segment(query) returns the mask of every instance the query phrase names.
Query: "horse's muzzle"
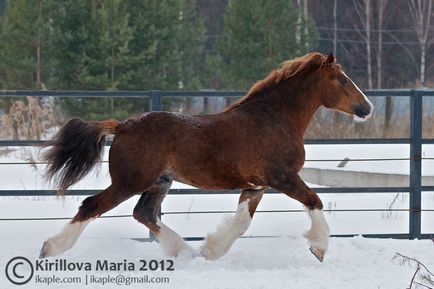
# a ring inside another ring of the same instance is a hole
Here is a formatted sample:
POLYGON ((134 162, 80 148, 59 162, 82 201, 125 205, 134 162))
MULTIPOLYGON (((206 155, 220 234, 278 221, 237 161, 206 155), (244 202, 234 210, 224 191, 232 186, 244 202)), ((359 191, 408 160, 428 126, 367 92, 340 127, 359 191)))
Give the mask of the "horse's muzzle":
POLYGON ((371 114, 373 108, 372 107, 369 103, 365 102, 365 103, 357 105, 354 108, 354 114, 358 117, 362 119, 364 119, 371 114))

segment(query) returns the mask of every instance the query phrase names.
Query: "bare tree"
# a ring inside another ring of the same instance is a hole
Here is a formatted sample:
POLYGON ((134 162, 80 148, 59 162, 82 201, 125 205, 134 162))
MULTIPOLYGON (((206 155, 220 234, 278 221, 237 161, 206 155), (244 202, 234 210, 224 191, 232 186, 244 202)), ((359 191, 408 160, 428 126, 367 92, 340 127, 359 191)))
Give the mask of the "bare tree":
POLYGON ((42 35, 41 28, 42 10, 43 2, 44 1, 40 0, 38 2, 38 28, 36 42, 36 83, 38 87, 38 89, 41 83, 41 33, 42 35))
POLYGON ((384 20, 386 12, 387 6, 389 2, 388 0, 377 0, 377 21, 378 25, 377 38, 377 52, 376 56, 377 72, 377 89, 381 89, 382 87, 382 77, 383 49, 383 36, 384 20))
POLYGON ((333 53, 336 57, 337 53, 337 0, 333 0, 333 53))
MULTIPOLYGON (((300 32, 301 27, 302 17, 301 13, 299 13, 297 19, 297 21, 295 33, 295 39, 297 46, 299 46, 301 39, 301 30, 300 32)), ((301 7, 301 0, 297 0, 297 7, 301 7)))
MULTIPOLYGON (((382 89, 382 81, 383 65, 382 67, 383 59, 383 31, 387 6, 389 2, 386 0, 377 0, 377 23, 378 27, 377 32, 377 51, 376 55, 377 75, 377 81, 376 85, 377 89, 382 89)), ((386 137, 387 135, 392 117, 393 109, 392 97, 388 96, 385 100, 385 111, 384 124, 383 137, 386 137)))
POLYGON ((428 38, 430 30, 430 22, 432 14, 432 0, 407 0, 410 16, 410 20, 414 27, 419 44, 420 48, 420 56, 419 79, 420 83, 423 87, 425 83, 426 63, 426 53, 429 47, 432 43, 432 38, 428 38))
POLYGON ((371 0, 360 0, 362 1, 353 0, 354 5, 356 14, 362 29, 359 30, 360 37, 362 38, 365 43, 366 51, 367 66, 368 82, 368 90, 373 88, 372 64, 371 55, 372 55, 371 50, 371 24, 372 20, 371 9, 371 0))
POLYGON ((418 260, 399 253, 396 253, 392 259, 400 265, 415 269, 415 271, 411 279, 408 289, 415 288, 420 288, 433 289, 434 283, 434 274, 430 271, 428 267, 418 260))
POLYGON ((309 48, 309 44, 307 40, 308 38, 309 31, 308 30, 308 26, 307 24, 309 20, 308 7, 308 0, 303 0, 303 11, 304 29, 304 37, 305 41, 304 45, 306 50, 309 48))
POLYGON ((297 45, 300 45, 302 39, 306 40, 305 41, 304 45, 306 50, 307 49, 309 48, 309 44, 307 40, 309 31, 308 30, 308 25, 305 24, 308 23, 309 19, 308 0, 297 0, 297 7, 299 8, 300 12, 298 15, 296 29, 295 33, 295 37, 297 45), (303 31, 302 30, 302 25, 304 26, 303 31))

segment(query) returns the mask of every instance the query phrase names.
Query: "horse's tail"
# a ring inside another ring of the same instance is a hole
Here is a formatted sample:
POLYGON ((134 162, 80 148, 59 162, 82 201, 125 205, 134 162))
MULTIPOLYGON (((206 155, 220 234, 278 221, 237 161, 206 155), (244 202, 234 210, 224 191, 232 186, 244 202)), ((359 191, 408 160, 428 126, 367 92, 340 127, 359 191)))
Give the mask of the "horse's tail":
POLYGON ((59 194, 63 194, 67 188, 79 181, 88 173, 101 158, 102 153, 105 142, 105 138, 107 134, 115 134, 120 122, 112 119, 109 120, 86 122, 79 118, 73 118, 68 121, 60 130, 54 138, 48 142, 45 146, 52 146, 43 155, 43 159, 48 162, 46 172, 46 176, 48 180, 54 179, 59 194))

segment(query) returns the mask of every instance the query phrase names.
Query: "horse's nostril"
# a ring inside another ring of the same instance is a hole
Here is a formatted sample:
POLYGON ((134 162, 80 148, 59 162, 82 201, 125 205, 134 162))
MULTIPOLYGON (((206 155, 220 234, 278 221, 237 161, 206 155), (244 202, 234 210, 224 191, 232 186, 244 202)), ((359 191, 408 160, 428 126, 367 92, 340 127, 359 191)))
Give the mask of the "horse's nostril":
POLYGON ((357 115, 359 117, 363 117, 364 115, 361 109, 360 108, 356 108, 355 111, 355 115, 357 115))
POLYGON ((357 116, 362 118, 366 116, 370 113, 370 107, 356 106, 354 110, 354 114, 357 116))

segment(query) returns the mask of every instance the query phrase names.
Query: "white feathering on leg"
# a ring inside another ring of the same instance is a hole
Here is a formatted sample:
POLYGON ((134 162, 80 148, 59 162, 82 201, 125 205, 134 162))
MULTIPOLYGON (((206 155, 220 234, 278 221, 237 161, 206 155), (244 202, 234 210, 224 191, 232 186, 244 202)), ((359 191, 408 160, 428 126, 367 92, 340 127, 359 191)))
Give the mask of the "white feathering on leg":
POLYGON ((249 211, 248 200, 240 203, 238 207, 237 211, 235 215, 224 219, 221 225, 219 225, 215 233, 207 235, 204 245, 201 248, 201 255, 207 259, 211 260, 215 260, 221 257, 227 253, 233 244, 248 228, 251 222, 251 217, 249 211))
POLYGON ((48 239, 44 243, 41 254, 41 257, 46 257, 55 256, 61 254, 71 248, 76 242, 78 238, 84 229, 93 219, 90 219, 85 221, 78 221, 73 223, 69 223, 65 226, 61 232, 54 236, 48 239))
POLYGON ((324 252, 328 250, 329 229, 328 225, 326 221, 322 210, 315 209, 308 212, 312 222, 311 227, 304 235, 309 241, 310 245, 312 249, 324 252))
POLYGON ((183 252, 187 252, 194 256, 194 250, 185 242, 181 236, 161 222, 162 221, 158 218, 156 224, 161 228, 156 236, 163 250, 167 255, 172 256, 177 256, 183 252))

